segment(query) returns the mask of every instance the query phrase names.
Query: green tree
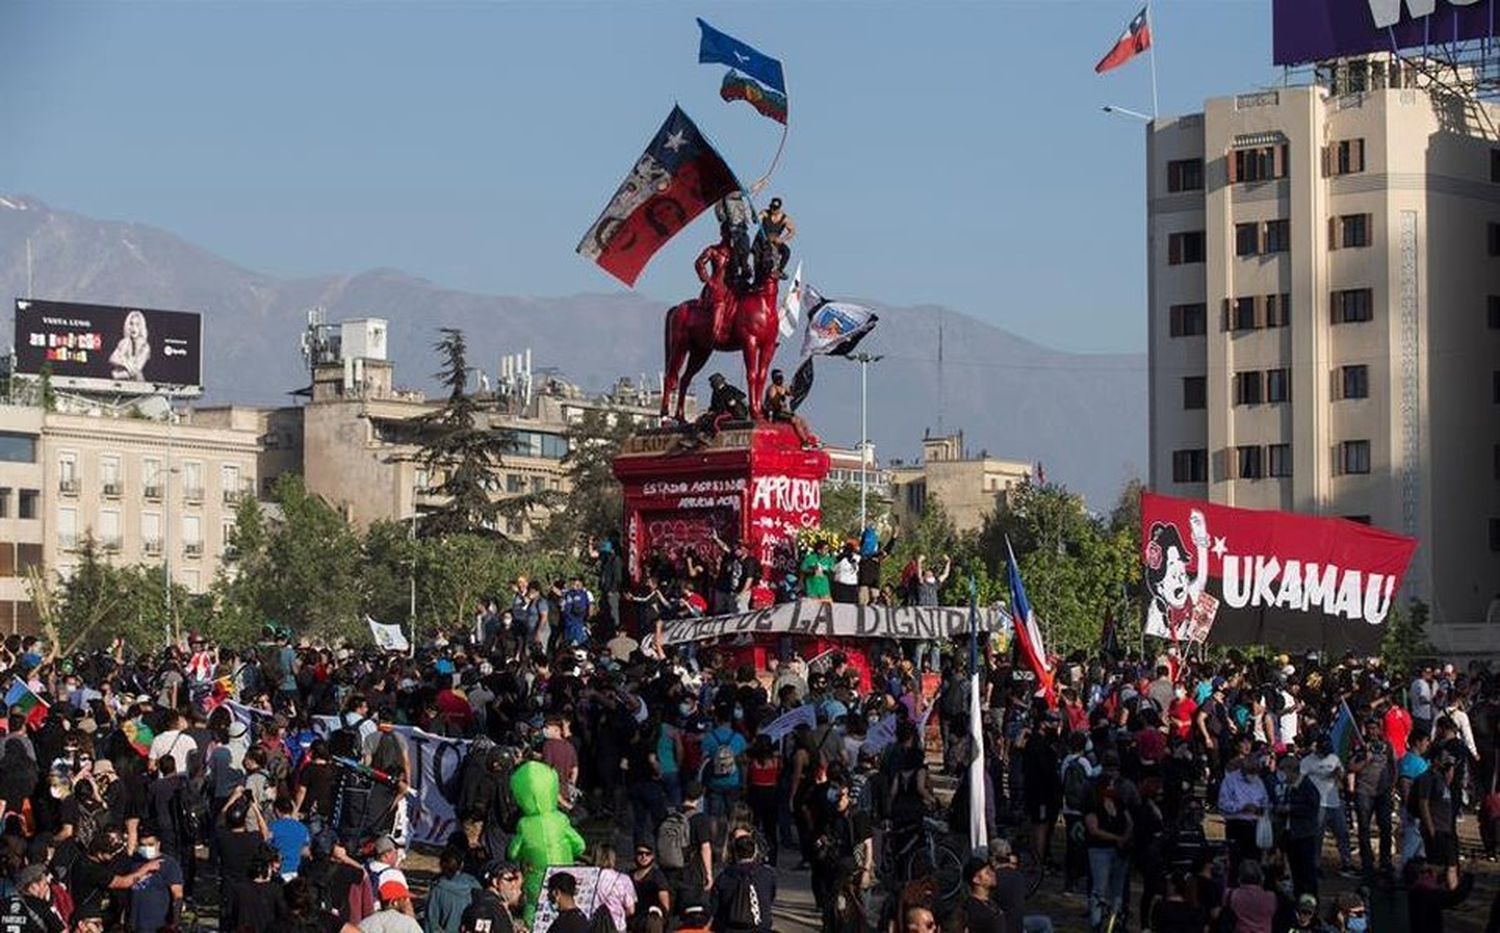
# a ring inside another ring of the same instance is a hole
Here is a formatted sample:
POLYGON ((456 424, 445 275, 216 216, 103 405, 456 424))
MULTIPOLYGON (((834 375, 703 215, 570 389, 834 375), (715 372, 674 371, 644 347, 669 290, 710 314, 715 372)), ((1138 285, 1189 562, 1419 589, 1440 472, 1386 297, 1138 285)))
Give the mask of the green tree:
POLYGON ((1426 626, 1430 616, 1429 606, 1425 602, 1413 599, 1406 607, 1393 606, 1386 622, 1380 650, 1383 666, 1396 678, 1411 676, 1416 663, 1437 653, 1426 637, 1426 626))
MULTIPOLYGON (((857 483, 833 485, 824 484, 821 494, 821 527, 842 536, 856 536, 862 531, 859 513, 860 490, 857 483)), ((866 524, 879 528, 890 526, 890 504, 888 499, 879 495, 875 487, 867 489, 866 504, 866 524)))
POLYGON ((990 562, 991 571, 997 577, 1006 575, 1007 536, 1014 550, 1029 601, 1040 621, 1050 649, 1058 654, 1097 646, 1106 614, 1121 612, 1124 595, 1134 576, 1136 560, 1129 533, 1089 514, 1081 497, 1056 484, 1042 486, 1027 482, 1012 488, 1001 500, 980 533, 981 550, 990 562))
POLYGON ((570 425, 567 433, 568 451, 563 460, 569 482, 569 491, 563 498, 562 507, 552 512, 542 539, 553 547, 572 548, 588 540, 602 540, 619 533, 623 523, 623 496, 621 487, 613 472, 613 462, 623 444, 633 433, 634 425, 627 415, 588 408, 580 420, 570 425))
POLYGON ((307 492, 300 475, 284 474, 277 482, 271 497, 279 515, 269 520, 252 501, 241 505, 232 542, 238 559, 222 573, 215 583, 220 607, 217 635, 232 643, 249 643, 262 626, 275 622, 303 634, 330 637, 355 635, 362 627, 361 543, 341 514, 322 499, 307 492))
POLYGON ((502 499, 497 496, 497 476, 505 455, 515 451, 516 445, 512 432, 492 426, 478 399, 466 391, 468 379, 467 346, 462 331, 452 328, 441 328, 442 337, 435 345, 444 362, 436 376, 448 389, 449 394, 442 408, 411 421, 419 441, 419 449, 413 459, 425 467, 433 481, 431 492, 442 499, 442 504, 426 510, 418 533, 431 537, 464 533, 503 536, 500 518, 525 512, 540 503, 540 496, 530 495, 502 499))
POLYGON ((209 604, 178 585, 173 585, 169 611, 164 574, 159 566, 141 564, 124 567, 113 566, 105 557, 90 534, 85 536, 78 549, 79 562, 70 577, 57 583, 53 600, 58 610, 57 624, 61 650, 107 648, 117 636, 138 650, 153 649, 167 643, 185 630, 202 630, 209 618, 209 604))
POLYGON ((941 598, 946 605, 967 603, 967 582, 963 568, 971 567, 977 554, 976 535, 959 533, 939 501, 929 499, 924 512, 919 521, 898 528, 890 558, 884 562, 882 570, 883 585, 898 585, 905 568, 920 557, 925 565, 941 573, 944 557, 952 558, 952 572, 942 591, 941 598))

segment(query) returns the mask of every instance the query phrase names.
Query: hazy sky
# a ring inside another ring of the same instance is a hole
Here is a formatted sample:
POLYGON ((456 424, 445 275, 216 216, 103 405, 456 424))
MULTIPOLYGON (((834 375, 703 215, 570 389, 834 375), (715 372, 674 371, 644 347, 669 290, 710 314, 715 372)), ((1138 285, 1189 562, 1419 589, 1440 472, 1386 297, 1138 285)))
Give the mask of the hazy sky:
MULTIPOLYGON (((617 290, 620 285, 574 253, 574 246, 677 100, 748 183, 768 165, 781 129, 743 104, 717 99, 723 67, 696 64, 697 16, 783 60, 790 95, 791 137, 773 186, 799 224, 798 254, 825 293, 902 304, 941 303, 1052 346, 1075 350, 1144 349, 1143 132, 1139 122, 1099 112, 1104 103, 1151 110, 1150 68, 1144 57, 1102 78, 1091 69, 1140 6, 1135 0, 1029 2, 541 3, 90 3, 8 0, 0 6, 0 193, 25 193, 81 214, 159 225, 249 268, 286 276, 394 267, 450 287, 491 293, 553 295, 617 290)), ((1280 81, 1271 63, 1268 0, 1161 0, 1154 9, 1162 113, 1196 111, 1203 99, 1280 81)), ((702 219, 650 265, 637 286, 649 296, 676 301, 696 291, 690 257, 715 233, 702 219)))

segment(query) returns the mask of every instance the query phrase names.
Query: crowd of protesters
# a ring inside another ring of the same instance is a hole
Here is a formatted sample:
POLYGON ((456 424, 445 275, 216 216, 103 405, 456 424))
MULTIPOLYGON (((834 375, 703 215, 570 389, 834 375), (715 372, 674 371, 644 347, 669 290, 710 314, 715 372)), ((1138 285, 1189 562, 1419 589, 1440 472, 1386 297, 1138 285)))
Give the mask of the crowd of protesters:
MULTIPOLYGON (((542 890, 555 930, 777 929, 778 884, 805 871, 825 931, 1039 931, 1058 929, 1355 933, 1368 928, 1372 893, 1399 892, 1412 929, 1442 930, 1443 913, 1469 896, 1474 876, 1461 862, 1457 823, 1475 819, 1486 859, 1500 854, 1500 795, 1496 794, 1500 685, 1487 669, 1423 668, 1410 677, 1367 659, 1225 655, 1218 660, 1098 652, 1057 661, 1054 703, 1005 652, 987 643, 980 677, 988 847, 968 854, 971 678, 966 645, 859 643, 869 662, 861 674, 837 650, 807 662, 798 643, 782 644, 759 671, 739 645, 659 648, 660 619, 742 609, 764 598, 761 567, 741 549, 716 540, 705 554, 652 555, 644 588, 628 591, 615 546, 599 543, 597 580, 515 581, 510 596, 486 600, 473 617, 406 653, 310 644, 271 626, 254 646, 217 645, 197 635, 158 652, 124 645, 63 658, 35 637, 6 639, 8 730, 0 749, 0 893, 8 933, 184 929, 212 915, 219 930, 493 933, 523 928, 538 907, 523 894, 527 865, 511 859, 520 813, 509 777, 524 761, 542 762, 558 775, 558 805, 589 838, 590 903, 581 903, 578 874, 554 869, 542 890), (434 872, 411 872, 408 806, 415 765, 399 726, 470 741, 451 794, 460 825, 434 856, 434 872), (908 850, 939 815, 966 852, 953 895, 935 877, 900 878, 885 853, 908 850), (1066 894, 1042 910, 1029 882, 1046 870, 1066 894), (762 727, 802 706, 812 715, 776 741, 762 727)), ((810 550, 772 596, 937 605, 951 565, 922 558, 891 591, 878 585, 890 545, 864 540, 810 550)))

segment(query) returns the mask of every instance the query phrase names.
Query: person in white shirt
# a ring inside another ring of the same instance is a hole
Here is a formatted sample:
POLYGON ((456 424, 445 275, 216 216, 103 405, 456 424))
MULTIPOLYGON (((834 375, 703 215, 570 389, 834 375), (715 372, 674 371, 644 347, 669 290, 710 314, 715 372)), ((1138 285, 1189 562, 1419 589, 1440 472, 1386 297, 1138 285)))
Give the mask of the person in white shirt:
POLYGON ((833 601, 837 603, 856 603, 858 595, 858 574, 860 555, 854 542, 848 542, 835 560, 831 577, 833 601))
POLYGON ((148 762, 153 768, 162 756, 170 755, 176 763, 175 774, 189 774, 189 754, 196 749, 196 742, 183 731, 184 721, 180 713, 173 711, 167 714, 166 729, 154 737, 148 751, 148 762))
POLYGON ((1300 761, 1299 774, 1304 777, 1310 777, 1320 793, 1321 800, 1320 841, 1324 832, 1332 828, 1340 857, 1340 873, 1350 876, 1354 874, 1348 825, 1341 797, 1341 786, 1345 772, 1342 761, 1334 751, 1331 737, 1325 735, 1318 738, 1315 750, 1308 752, 1300 761))

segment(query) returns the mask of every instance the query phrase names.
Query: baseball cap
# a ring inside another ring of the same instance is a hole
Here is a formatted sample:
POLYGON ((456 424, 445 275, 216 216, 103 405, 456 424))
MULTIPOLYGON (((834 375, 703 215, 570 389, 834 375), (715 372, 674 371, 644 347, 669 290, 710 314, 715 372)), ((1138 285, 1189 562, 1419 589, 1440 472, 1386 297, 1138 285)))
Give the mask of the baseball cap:
POLYGON ((488 883, 499 877, 509 873, 521 873, 520 866, 515 862, 501 859, 491 861, 485 865, 481 872, 481 881, 488 883))
POLYGON ((1318 903, 1317 897, 1309 893, 1304 893, 1298 898, 1297 906, 1299 910, 1316 910, 1318 903))
POLYGON ((409 898, 410 893, 405 883, 393 879, 381 883, 378 894, 382 902, 387 903, 402 899, 409 898))
POLYGON ((47 866, 41 863, 32 863, 22 868, 16 875, 16 882, 18 886, 25 887, 49 876, 50 872, 47 866))

